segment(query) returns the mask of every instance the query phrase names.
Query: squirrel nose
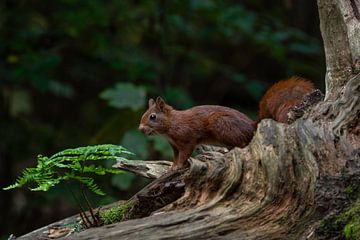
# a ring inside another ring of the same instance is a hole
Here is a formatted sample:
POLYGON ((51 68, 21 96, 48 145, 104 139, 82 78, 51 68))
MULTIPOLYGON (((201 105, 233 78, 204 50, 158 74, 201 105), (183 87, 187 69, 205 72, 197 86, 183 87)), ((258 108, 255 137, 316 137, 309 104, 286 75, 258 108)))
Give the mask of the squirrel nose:
POLYGON ((143 124, 140 124, 138 130, 139 128, 139 132, 140 130, 143 134, 145 132, 145 128, 143 124))

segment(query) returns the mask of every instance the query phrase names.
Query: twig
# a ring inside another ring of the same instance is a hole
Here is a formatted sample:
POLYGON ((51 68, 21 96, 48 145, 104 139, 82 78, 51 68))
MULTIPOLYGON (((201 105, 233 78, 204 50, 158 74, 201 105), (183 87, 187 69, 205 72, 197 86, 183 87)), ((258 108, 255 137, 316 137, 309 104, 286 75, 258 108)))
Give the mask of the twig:
POLYGON ((155 161, 132 160, 125 160, 121 158, 117 158, 117 163, 112 166, 115 168, 121 169, 132 172, 136 174, 147 178, 154 179, 158 178, 168 172, 171 166, 172 162, 168 161, 161 160, 155 161))

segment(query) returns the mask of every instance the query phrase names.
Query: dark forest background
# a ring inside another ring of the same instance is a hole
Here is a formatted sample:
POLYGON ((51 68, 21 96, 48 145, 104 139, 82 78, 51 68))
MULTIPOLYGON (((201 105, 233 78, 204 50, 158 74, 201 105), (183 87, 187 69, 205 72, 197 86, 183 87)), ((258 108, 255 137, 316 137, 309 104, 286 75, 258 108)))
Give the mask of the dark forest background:
MULTIPOLYGON (((104 143, 122 144, 136 154, 135 159, 169 159, 172 153, 166 141, 158 137, 145 137, 137 131, 138 121, 147 105, 147 98, 160 95, 176 108, 185 108, 199 104, 215 104, 233 107, 255 119, 258 109, 257 104, 267 87, 279 80, 296 74, 312 80, 322 90, 325 67, 316 2, 311 0, 289 0, 277 1, 255 0, 234 1, 206 0, 122 0, 118 1, 84 0, 63 0, 51 1, 29 0, 1 0, 0 8, 0 188, 11 184, 25 167, 35 166, 37 154, 50 155, 67 148, 104 143)), ((19 235, 77 212, 76 203, 65 189, 59 187, 47 193, 24 190, 0 191, 0 239, 6 239, 10 232, 19 235)), ((109 195, 105 197, 92 197, 91 201, 95 207, 121 199, 127 199, 147 183, 145 179, 126 173, 102 178, 99 183, 109 195)))

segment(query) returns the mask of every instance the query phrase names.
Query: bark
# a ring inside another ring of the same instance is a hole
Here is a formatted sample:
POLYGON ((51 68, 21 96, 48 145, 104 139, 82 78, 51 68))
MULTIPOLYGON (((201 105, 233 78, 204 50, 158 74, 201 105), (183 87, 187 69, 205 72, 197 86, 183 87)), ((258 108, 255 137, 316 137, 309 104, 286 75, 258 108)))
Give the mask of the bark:
POLYGON ((129 220, 115 224, 86 230, 70 237, 72 239, 254 239, 316 239, 321 237, 317 230, 320 219, 338 212, 349 204, 350 200, 345 191, 346 186, 360 184, 360 79, 359 69, 360 43, 359 2, 355 0, 318 0, 319 10, 327 63, 326 82, 327 89, 325 101, 316 101, 318 93, 310 95, 303 105, 295 109, 291 115, 291 124, 282 124, 269 119, 261 121, 251 143, 243 149, 237 148, 227 152, 216 148, 208 148, 196 157, 190 159, 190 168, 175 172, 167 172, 168 165, 163 163, 119 163, 119 167, 127 169, 147 177, 156 178, 152 183, 132 198, 133 206, 126 216, 129 220))
POLYGON ((170 169, 171 163, 172 162, 166 161, 144 161, 138 160, 128 161, 121 159, 117 161, 117 163, 112 167, 122 169, 136 173, 138 175, 151 179, 158 178, 163 175, 170 169))
POLYGON ((335 97, 336 93, 351 77, 360 72, 360 26, 360 2, 356 0, 317 0, 318 4, 320 20, 320 26, 324 44, 326 59, 327 70, 326 71, 326 99, 329 97, 335 97))

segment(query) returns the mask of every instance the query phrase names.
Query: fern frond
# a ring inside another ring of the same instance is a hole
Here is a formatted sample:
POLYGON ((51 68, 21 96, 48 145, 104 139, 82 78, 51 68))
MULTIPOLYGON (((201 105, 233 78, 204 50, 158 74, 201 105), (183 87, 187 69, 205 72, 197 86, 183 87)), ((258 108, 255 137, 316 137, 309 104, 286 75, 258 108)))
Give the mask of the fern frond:
POLYGON ((31 191, 47 191, 52 187, 53 187, 61 182, 62 178, 60 177, 53 179, 40 179, 42 180, 37 182, 38 186, 34 188, 30 188, 31 191))
POLYGON ((3 190, 7 190, 17 188, 19 188, 30 182, 34 182, 39 176, 39 174, 36 168, 28 168, 24 169, 21 176, 16 179, 15 183, 7 187, 3 188, 3 190))
POLYGON ((100 158, 107 158, 119 156, 125 154, 129 155, 133 155, 133 153, 132 153, 125 148, 121 146, 110 144, 105 144, 101 145, 89 146, 84 147, 80 147, 72 149, 67 149, 60 152, 50 157, 52 159, 56 159, 54 158, 60 159, 64 157, 69 158, 78 157, 88 160, 96 160, 100 158))
POLYGON ((15 182, 15 183, 3 188, 3 190, 8 190, 16 188, 19 188, 23 186, 23 185, 18 184, 20 183, 15 182))
POLYGON ((93 178, 87 177, 74 176, 72 178, 77 180, 82 183, 91 191, 99 195, 105 195, 105 194, 96 183, 95 183, 93 178))
POLYGON ((108 169, 99 165, 85 165, 85 161, 104 160, 109 160, 119 158, 124 154, 131 155, 133 154, 124 147, 110 144, 103 144, 105 145, 88 146, 64 150, 49 157, 38 155, 36 168, 26 168, 20 177, 18 177, 15 183, 3 189, 7 190, 15 188, 19 188, 27 184, 35 184, 35 186, 29 189, 33 191, 46 191, 63 181, 73 179, 78 181, 85 185, 88 189, 97 194, 104 195, 104 193, 94 181, 95 180, 90 177, 81 176, 84 174, 90 174, 105 175, 106 173, 115 174, 121 173, 121 171, 116 169, 108 169))
POLYGON ((99 175, 105 175, 107 173, 117 174, 121 173, 121 171, 117 169, 110 169, 100 166, 91 165, 87 166, 84 166, 83 171, 83 173, 93 173, 99 175))

